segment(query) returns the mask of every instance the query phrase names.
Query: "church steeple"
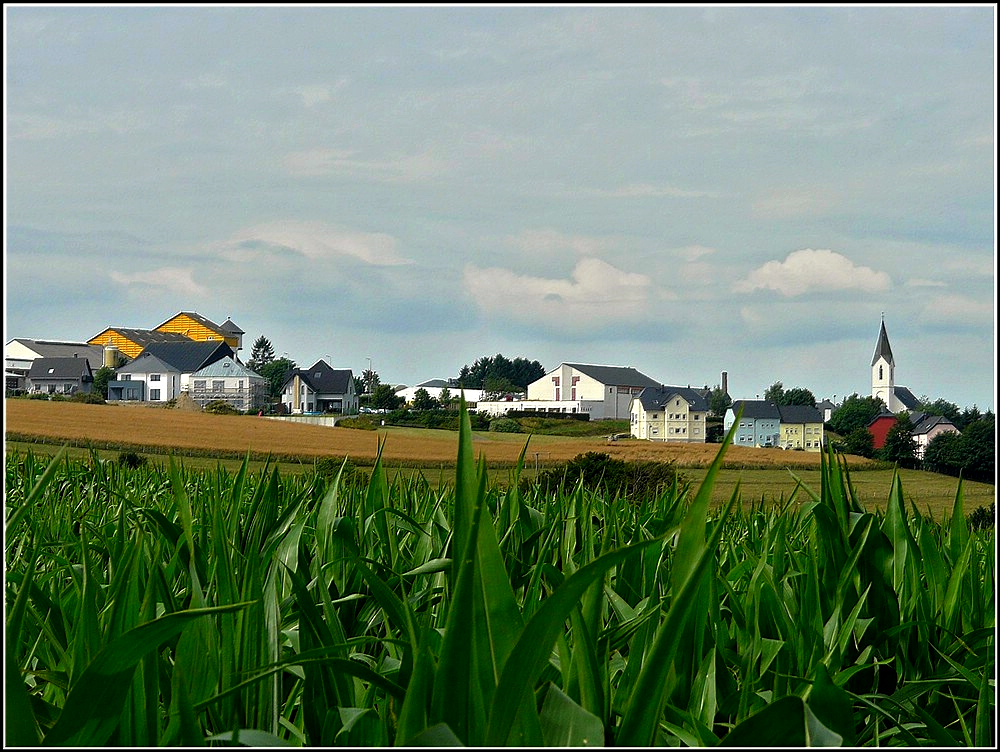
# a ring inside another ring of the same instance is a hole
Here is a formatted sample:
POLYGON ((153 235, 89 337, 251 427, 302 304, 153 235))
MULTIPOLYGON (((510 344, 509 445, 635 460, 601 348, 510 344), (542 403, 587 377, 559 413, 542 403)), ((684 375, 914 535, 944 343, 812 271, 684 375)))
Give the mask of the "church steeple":
POLYGON ((873 367, 881 356, 889 366, 894 366, 894 361, 886 330, 884 320, 884 314, 883 314, 877 342, 871 364, 873 367))
POLYGON ((885 326, 883 314, 879 333, 871 365, 871 376, 872 396, 881 399, 890 411, 895 412, 898 408, 895 395, 894 376, 894 361, 885 326))

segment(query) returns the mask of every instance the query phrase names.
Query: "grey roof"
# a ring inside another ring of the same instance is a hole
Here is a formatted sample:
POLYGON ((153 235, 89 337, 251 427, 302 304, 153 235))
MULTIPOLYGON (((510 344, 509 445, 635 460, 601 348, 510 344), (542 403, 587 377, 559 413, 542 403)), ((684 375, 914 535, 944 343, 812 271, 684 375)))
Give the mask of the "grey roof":
POLYGON ((121 374, 136 373, 140 374, 157 373, 165 373, 170 372, 181 373, 181 369, 144 350, 139 356, 123 366, 116 369, 116 373, 121 374))
POLYGON ((191 374, 192 377, 217 378, 228 377, 235 378, 264 379, 264 377, 248 368, 234 359, 227 356, 206 366, 191 374))
POLYGON ((565 363, 564 365, 571 367, 605 385, 655 387, 661 385, 655 380, 630 367, 607 366, 571 363, 565 363))
POLYGON ((637 398, 645 411, 660 409, 675 396, 683 398, 689 404, 689 409, 698 412, 708 412, 708 404, 701 391, 688 387, 683 387, 660 385, 658 386, 644 388, 637 398))
MULTIPOLYGON (((151 344, 158 343, 191 342, 190 338, 182 334, 173 332, 162 332, 154 330, 133 328, 115 327, 110 327, 96 336, 99 337, 109 331, 117 332, 123 337, 139 346, 146 347, 151 344)), ((108 334, 108 340, 104 344, 116 345, 113 335, 108 334)))
POLYGON ((245 332, 238 327, 231 319, 227 317, 227 320, 218 328, 221 330, 228 333, 239 334, 245 334, 245 332))
POLYGON ((920 401, 906 386, 894 386, 893 391, 896 398, 909 410, 917 410, 920 406, 920 401))
POLYGON ((765 400, 735 400, 729 408, 733 411, 734 415, 738 413, 741 406, 743 407, 742 417, 748 419, 770 419, 781 420, 781 415, 778 407, 775 403, 765 400))
POLYGON ((136 359, 140 359, 146 355, 154 355, 164 362, 183 373, 192 373, 225 357, 234 357, 235 354, 230 346, 220 341, 193 341, 182 335, 183 341, 177 342, 160 342, 148 344, 136 359))
POLYGON ((57 379, 78 379, 82 376, 91 377, 92 370, 87 359, 82 357, 42 357, 34 360, 27 374, 29 379, 36 380, 48 378, 57 379))
POLYGON ((958 433, 958 429, 950 420, 943 416, 929 414, 921 412, 911 412, 910 417, 911 422, 914 426, 910 435, 926 434, 936 427, 949 427, 958 433))
POLYGON ((778 409, 782 423, 791 424, 823 423, 823 416, 818 408, 808 405, 779 405, 778 409))
POLYGON ((91 345, 85 342, 74 342, 47 340, 38 340, 22 338, 16 338, 12 340, 17 342, 36 353, 41 357, 84 357, 89 361, 92 368, 100 368, 103 364, 103 348, 96 345, 91 345))
POLYGON ((880 331, 871 363, 871 366, 875 364, 877 360, 881 357, 885 359, 889 365, 894 365, 894 361, 883 319, 881 323, 880 331))
POLYGON ((285 386, 297 375, 309 385, 317 394, 347 394, 354 375, 350 369, 334 369, 321 359, 310 368, 306 369, 296 369, 290 372, 284 383, 285 386))

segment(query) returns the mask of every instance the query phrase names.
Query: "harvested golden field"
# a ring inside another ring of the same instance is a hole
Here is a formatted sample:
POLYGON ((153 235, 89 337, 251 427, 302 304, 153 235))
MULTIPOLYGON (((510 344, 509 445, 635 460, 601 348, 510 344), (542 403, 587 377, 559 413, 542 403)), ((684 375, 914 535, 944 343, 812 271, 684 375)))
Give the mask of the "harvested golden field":
MULTIPOLYGON (((150 451, 175 449, 199 454, 251 452, 255 455, 350 458, 354 463, 365 464, 375 459, 380 441, 384 441, 383 461, 436 466, 455 462, 457 451, 457 435, 449 431, 388 427, 373 431, 307 425, 249 416, 231 416, 146 407, 12 399, 5 401, 5 436, 10 440, 34 437, 55 443, 68 442, 150 451)), ((686 445, 627 440, 609 442, 603 437, 572 438, 542 435, 531 437, 526 458, 530 465, 537 455, 545 465, 569 460, 583 452, 602 452, 624 460, 674 461, 680 467, 706 467, 720 450, 717 444, 686 445)), ((731 447, 727 452, 727 467, 819 468, 820 456, 813 453, 731 447)), ((522 434, 474 432, 474 445, 477 456, 482 455, 490 465, 513 465, 529 437, 522 434)), ((851 466, 872 465, 869 460, 851 457, 851 466)))

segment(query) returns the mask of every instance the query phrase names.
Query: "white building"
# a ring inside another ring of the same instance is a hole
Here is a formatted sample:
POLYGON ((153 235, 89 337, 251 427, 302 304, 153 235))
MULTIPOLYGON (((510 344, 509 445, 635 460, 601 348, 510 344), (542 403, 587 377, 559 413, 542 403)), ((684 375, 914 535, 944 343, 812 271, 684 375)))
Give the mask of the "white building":
POLYGON ((225 357, 189 375, 186 391, 201 408, 214 401, 224 401, 241 412, 257 410, 264 405, 267 391, 267 379, 229 357, 225 357))

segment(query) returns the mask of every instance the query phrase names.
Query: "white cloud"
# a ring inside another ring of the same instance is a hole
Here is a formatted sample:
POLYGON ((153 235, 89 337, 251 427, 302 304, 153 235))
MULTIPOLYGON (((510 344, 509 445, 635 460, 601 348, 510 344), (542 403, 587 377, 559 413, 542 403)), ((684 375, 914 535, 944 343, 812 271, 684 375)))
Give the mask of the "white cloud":
POLYGON ((830 250, 802 249, 789 254, 783 262, 771 261, 754 270, 744 279, 734 284, 733 291, 748 293, 759 289, 774 290, 787 297, 797 296, 815 290, 825 291, 854 290, 869 292, 882 292, 891 288, 892 283, 888 274, 863 266, 858 266, 845 256, 830 250))
POLYGON ((947 287, 947 283, 940 281, 918 278, 912 278, 906 281, 905 286, 910 287, 926 288, 933 287, 947 287))
POLYGON ((582 256, 594 256, 598 254, 618 247, 619 241, 615 239, 578 235, 570 235, 551 229, 535 229, 522 231, 517 235, 508 237, 508 243, 519 250, 534 254, 542 254, 546 255, 563 251, 570 250, 582 256))
POLYGON ((374 266, 395 266, 413 263, 411 259, 406 258, 397 253, 397 240, 388 234, 353 231, 320 222, 277 221, 246 229, 234 235, 222 248, 221 254, 230 261, 245 260, 250 253, 273 257, 275 249, 283 249, 313 261, 317 261, 341 257, 352 257, 374 266))
POLYGON ((930 299, 925 307, 921 312, 919 318, 922 323, 937 325, 982 326, 995 319, 995 304, 977 301, 963 296, 955 295, 941 295, 930 299))
POLYGON ((599 259, 586 257, 578 262, 568 279, 554 279, 519 275, 508 269, 465 267, 464 286, 476 304, 485 312, 524 321, 536 321, 541 325, 572 328, 593 323, 605 324, 610 320, 634 319, 645 312, 653 287, 652 280, 645 275, 623 271, 599 259))
POLYGON ((193 296, 200 297, 208 294, 208 289, 196 282, 193 277, 194 269, 189 267, 185 268, 177 267, 164 267, 153 271, 130 273, 111 271, 110 276, 113 281, 126 287, 130 290, 154 288, 181 297, 188 297, 193 296))
POLYGON ((331 148, 318 148, 291 152, 284 160, 285 167, 292 176, 315 176, 334 175, 391 184, 407 184, 441 177, 453 167, 449 161, 436 157, 428 151, 416 154, 370 159, 356 158, 357 151, 331 148))
POLYGON ((765 219, 786 219, 818 216, 827 212, 836 204, 837 198, 832 191, 822 188, 801 188, 789 191, 779 191, 773 192, 753 202, 751 208, 754 215, 765 219))

